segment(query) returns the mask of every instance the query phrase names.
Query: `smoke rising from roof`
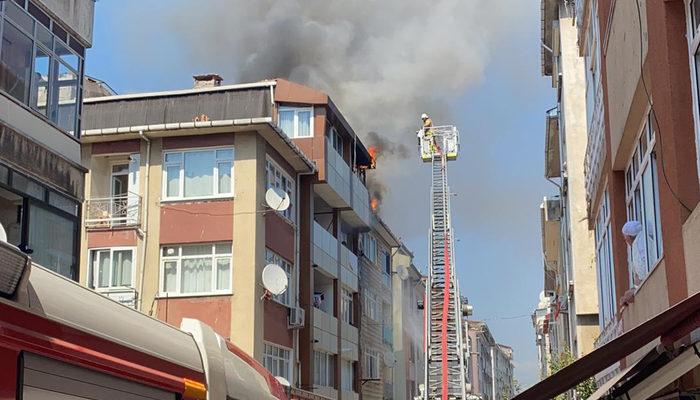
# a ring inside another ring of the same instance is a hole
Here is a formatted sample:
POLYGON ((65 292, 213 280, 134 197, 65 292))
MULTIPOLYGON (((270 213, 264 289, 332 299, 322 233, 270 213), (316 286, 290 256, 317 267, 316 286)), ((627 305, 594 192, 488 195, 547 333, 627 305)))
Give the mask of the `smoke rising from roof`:
MULTIPOLYGON (((415 131, 421 126, 420 113, 427 112, 436 124, 454 124, 451 106, 471 85, 479 82, 489 57, 488 48, 503 35, 509 34, 501 28, 520 15, 513 5, 521 1, 463 0, 353 0, 339 1, 317 0, 210 0, 206 2, 179 2, 165 12, 170 26, 185 51, 183 58, 187 64, 199 62, 198 68, 220 71, 228 83, 255 81, 267 78, 283 77, 328 92, 355 130, 368 145, 380 145, 386 153, 380 157, 378 169, 370 173, 376 182, 384 182, 384 186, 376 189, 391 203, 398 201, 384 189, 389 185, 396 194, 413 188, 420 164, 406 158, 417 158, 415 131)), ((401 199, 401 205, 415 203, 415 199, 401 199)))

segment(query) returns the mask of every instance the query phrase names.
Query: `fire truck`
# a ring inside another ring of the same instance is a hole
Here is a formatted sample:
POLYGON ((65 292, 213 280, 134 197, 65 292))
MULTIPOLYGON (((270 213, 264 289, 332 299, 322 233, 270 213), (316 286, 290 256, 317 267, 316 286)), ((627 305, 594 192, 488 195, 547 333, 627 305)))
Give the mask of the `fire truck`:
POLYGON ((0 399, 42 400, 46 399, 139 400, 145 399, 172 400, 236 399, 277 400, 296 398, 288 386, 284 386, 258 362, 198 320, 185 319, 178 328, 140 313, 31 262, 29 257, 10 244, 0 241, 0 399))

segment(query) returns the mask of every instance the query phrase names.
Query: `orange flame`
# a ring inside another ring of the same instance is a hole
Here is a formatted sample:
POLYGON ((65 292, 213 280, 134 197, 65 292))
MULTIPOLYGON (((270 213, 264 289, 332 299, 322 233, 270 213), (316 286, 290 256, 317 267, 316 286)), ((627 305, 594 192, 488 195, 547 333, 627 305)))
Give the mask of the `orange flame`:
POLYGON ((376 168, 376 158, 379 151, 377 147, 373 146, 369 146, 368 148, 368 152, 370 156, 371 160, 371 167, 369 168, 376 168))
POLYGON ((370 202, 370 205, 373 212, 375 213, 378 211, 379 205, 379 200, 376 198, 372 198, 370 202))

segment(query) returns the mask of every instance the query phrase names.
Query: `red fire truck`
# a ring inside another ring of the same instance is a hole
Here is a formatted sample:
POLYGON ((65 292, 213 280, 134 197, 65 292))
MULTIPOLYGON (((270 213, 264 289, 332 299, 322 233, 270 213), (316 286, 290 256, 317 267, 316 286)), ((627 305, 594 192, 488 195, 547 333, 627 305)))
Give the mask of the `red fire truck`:
POLYGON ((172 400, 234 399, 277 400, 291 397, 282 385, 256 361, 199 321, 186 318, 179 329, 131 309, 32 263, 28 257, 9 244, 0 241, 0 400, 88 399, 97 400, 141 400, 145 399, 172 400))

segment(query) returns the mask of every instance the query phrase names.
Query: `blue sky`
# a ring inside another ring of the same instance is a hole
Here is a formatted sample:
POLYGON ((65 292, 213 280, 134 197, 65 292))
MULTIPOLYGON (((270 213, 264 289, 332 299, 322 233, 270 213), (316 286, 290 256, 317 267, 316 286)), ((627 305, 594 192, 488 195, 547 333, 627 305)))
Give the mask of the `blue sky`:
MULTIPOLYGON (((517 378, 524 388, 538 380, 534 333, 529 316, 536 304, 542 287, 542 270, 539 221, 539 205, 543 196, 554 193, 554 188, 543 177, 544 112, 555 104, 555 95, 549 80, 540 75, 540 39, 539 0, 511 0, 514 15, 497 28, 502 36, 488 51, 489 56, 480 78, 447 104, 462 136, 462 150, 459 160, 450 164, 450 183, 456 195, 452 204, 457 241, 455 250, 462 294, 467 296, 475 308, 474 319, 486 319, 495 339, 514 348, 517 378)), ((222 64, 203 57, 193 59, 187 43, 164 26, 171 21, 166 17, 181 1, 153 0, 103 0, 97 2, 93 48, 89 50, 86 62, 86 73, 105 81, 120 94, 190 87, 193 73, 218 71, 222 64)), ((424 196, 419 204, 426 204, 429 192, 429 177, 427 166, 413 179, 414 193, 393 193, 385 206, 387 222, 415 253, 417 264, 426 266, 428 209, 416 210, 416 224, 408 225, 402 219, 402 213, 390 211, 400 208, 401 196, 424 196)), ((404 162, 416 164, 414 159, 404 162)))

